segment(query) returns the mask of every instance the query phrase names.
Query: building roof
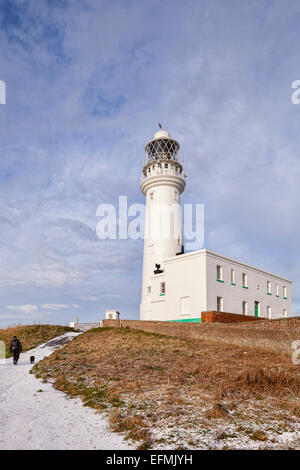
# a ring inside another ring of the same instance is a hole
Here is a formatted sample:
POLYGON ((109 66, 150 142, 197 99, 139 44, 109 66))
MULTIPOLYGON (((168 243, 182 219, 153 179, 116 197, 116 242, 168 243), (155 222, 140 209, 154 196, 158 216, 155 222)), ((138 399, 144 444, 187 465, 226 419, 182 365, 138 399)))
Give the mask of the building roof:
POLYGON ((215 257, 219 259, 223 259, 227 261, 237 265, 246 267, 248 269, 254 270, 275 278, 280 279, 284 281, 292 284, 292 281, 288 280, 288 279, 269 272, 248 264, 223 255, 206 249, 203 249, 191 252, 188 252, 184 254, 169 258, 164 260, 165 263, 172 262, 181 262, 179 261, 187 258, 202 255, 209 255, 215 257))

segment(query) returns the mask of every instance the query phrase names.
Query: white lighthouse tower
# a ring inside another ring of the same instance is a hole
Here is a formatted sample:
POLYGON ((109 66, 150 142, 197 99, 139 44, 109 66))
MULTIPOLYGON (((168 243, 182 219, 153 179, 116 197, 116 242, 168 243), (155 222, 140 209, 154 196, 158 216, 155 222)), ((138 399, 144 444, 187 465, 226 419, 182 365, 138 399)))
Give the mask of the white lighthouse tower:
POLYGON ((271 319, 291 316, 292 308, 291 300, 292 294, 292 283, 287 279, 247 264, 203 248, 195 251, 184 252, 183 246, 180 195, 185 189, 185 177, 181 163, 178 159, 179 145, 177 141, 171 138, 170 133, 162 129, 160 124, 160 129, 146 145, 146 159, 143 169, 140 187, 146 199, 142 292, 140 308, 140 319, 150 321, 201 322, 203 312, 217 311, 225 313, 222 317, 231 314, 247 315, 271 319))
POLYGON ((145 229, 144 240, 143 270, 142 291, 140 310, 140 320, 151 319, 151 299, 152 279, 154 275, 158 275, 164 272, 164 260, 184 252, 182 234, 182 224, 180 200, 180 195, 185 187, 185 178, 182 165, 178 159, 179 143, 171 137, 169 132, 162 129, 160 124, 160 130, 154 134, 153 139, 148 142, 145 148, 146 154, 146 160, 143 168, 140 188, 146 198, 145 229))

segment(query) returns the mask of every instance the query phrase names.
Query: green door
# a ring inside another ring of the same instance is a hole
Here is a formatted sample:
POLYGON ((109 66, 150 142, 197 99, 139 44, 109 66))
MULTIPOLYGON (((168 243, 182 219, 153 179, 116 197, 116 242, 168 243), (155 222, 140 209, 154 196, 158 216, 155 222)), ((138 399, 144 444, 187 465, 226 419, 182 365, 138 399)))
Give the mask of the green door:
POLYGON ((259 315, 259 302, 255 301, 255 316, 258 317, 259 315))

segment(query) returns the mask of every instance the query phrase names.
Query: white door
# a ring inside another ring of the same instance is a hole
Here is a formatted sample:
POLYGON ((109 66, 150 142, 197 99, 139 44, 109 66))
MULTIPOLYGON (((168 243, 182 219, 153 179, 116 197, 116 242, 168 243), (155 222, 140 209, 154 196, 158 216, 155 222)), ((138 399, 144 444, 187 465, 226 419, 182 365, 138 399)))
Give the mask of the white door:
POLYGON ((180 314, 182 315, 189 314, 190 312, 190 297, 181 297, 180 300, 180 314))

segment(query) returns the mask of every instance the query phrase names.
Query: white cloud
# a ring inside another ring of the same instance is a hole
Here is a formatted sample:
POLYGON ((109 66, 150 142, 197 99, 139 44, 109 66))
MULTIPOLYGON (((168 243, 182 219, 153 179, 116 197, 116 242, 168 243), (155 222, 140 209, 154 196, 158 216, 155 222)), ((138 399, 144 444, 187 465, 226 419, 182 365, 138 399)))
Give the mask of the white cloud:
POLYGON ((1 314, 0 315, 0 320, 6 321, 21 320, 25 317, 22 315, 17 315, 5 313, 1 314))
POLYGON ((64 304, 43 304, 42 303, 41 308, 51 310, 57 310, 68 309, 72 308, 72 306, 64 304))
POLYGON ((112 294, 108 293, 106 294, 102 294, 98 296, 101 298, 106 298, 104 297, 113 298, 120 298, 120 295, 118 294, 112 294))
POLYGON ((26 315, 32 316, 38 312, 38 307, 37 305, 25 304, 27 305, 11 306, 7 306, 8 310, 18 311, 23 313, 26 315))

